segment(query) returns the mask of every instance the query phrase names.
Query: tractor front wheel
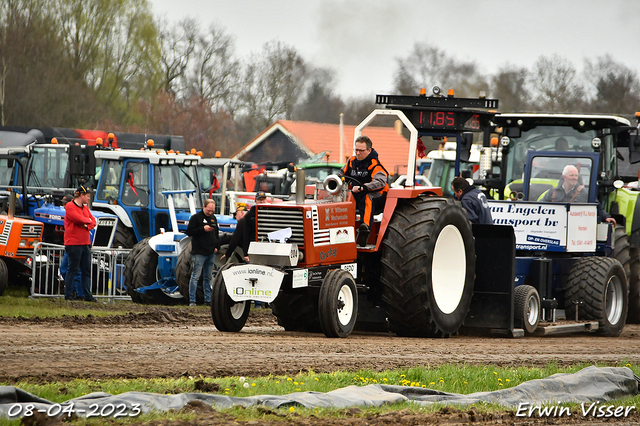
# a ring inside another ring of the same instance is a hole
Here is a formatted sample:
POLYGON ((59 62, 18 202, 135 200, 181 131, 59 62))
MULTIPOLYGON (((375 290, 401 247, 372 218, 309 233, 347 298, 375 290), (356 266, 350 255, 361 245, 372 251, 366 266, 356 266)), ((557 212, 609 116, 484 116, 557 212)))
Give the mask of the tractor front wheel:
POLYGON ((350 273, 341 269, 336 269, 329 272, 325 277, 321 286, 319 298, 319 320, 323 333, 328 337, 334 338, 335 337, 343 338, 349 336, 353 330, 356 321, 358 310, 358 296, 355 283, 350 273))
POLYGON ((251 301, 234 302, 228 294, 222 273, 222 271, 233 265, 230 264, 222 268, 218 272, 213 283, 211 309, 211 313, 214 325, 219 331, 226 332, 239 332, 244 326, 249 316, 251 301))

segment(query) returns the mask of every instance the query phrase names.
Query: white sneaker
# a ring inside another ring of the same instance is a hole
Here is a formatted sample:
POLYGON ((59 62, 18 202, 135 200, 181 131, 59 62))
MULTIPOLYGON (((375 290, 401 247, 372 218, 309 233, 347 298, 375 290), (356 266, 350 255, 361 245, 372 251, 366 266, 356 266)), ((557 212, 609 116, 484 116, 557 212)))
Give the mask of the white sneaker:
POLYGON ((192 307, 196 306, 196 303, 192 302, 191 303, 190 301, 189 306, 192 307))

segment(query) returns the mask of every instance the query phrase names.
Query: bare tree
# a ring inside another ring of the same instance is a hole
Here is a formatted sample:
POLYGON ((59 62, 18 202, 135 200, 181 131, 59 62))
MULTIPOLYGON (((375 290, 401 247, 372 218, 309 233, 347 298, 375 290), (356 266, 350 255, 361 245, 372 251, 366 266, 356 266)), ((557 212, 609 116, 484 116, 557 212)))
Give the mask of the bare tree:
POLYGON ((240 64, 238 60, 234 59, 233 39, 220 28, 211 26, 207 35, 197 37, 192 75, 190 79, 190 83, 192 90, 192 95, 204 100, 208 103, 214 112, 227 111, 232 113, 237 109, 238 98, 237 94, 239 82, 240 64))
POLYGON ((602 112, 622 114, 628 114, 636 111, 640 102, 640 85, 637 72, 613 60, 609 54, 597 58, 593 61, 586 59, 585 62, 584 72, 586 80, 590 83, 590 87, 594 88, 595 92, 590 102, 590 109, 595 112, 602 112))
POLYGON ((519 68, 510 66, 506 66, 498 71, 492 78, 493 86, 491 96, 500 100, 500 111, 524 111, 531 108, 531 92, 528 86, 527 76, 530 74, 526 68, 519 68))
POLYGON ((290 119, 295 105, 300 95, 308 77, 305 62, 294 48, 277 41, 273 41, 265 44, 260 55, 256 55, 257 60, 247 65, 244 74, 244 83, 242 93, 242 103, 245 114, 243 118, 245 128, 250 132, 257 133, 263 130, 277 119, 290 119))
POLYGON ((407 57, 397 59, 398 68, 395 74, 395 88, 400 94, 413 95, 419 93, 420 88, 425 88, 429 91, 434 86, 438 86, 446 92, 452 88, 458 96, 477 96, 480 90, 488 91, 488 85, 485 77, 478 72, 477 67, 474 62, 459 62, 449 57, 442 51, 436 47, 430 46, 424 43, 415 43, 412 51, 407 57))
POLYGON ((161 87, 168 93, 177 95, 184 91, 187 85, 187 70, 195 51, 198 34, 198 25, 195 19, 184 19, 184 20, 168 29, 168 22, 159 22, 156 24, 158 28, 158 39, 161 51, 161 61, 164 77, 161 87))
POLYGON ((532 83, 534 88, 537 107, 542 110, 563 112, 570 111, 576 111, 582 107, 581 103, 584 91, 580 84, 576 80, 576 70, 572 64, 567 60, 557 55, 549 57, 541 56, 534 65, 532 73, 532 83))

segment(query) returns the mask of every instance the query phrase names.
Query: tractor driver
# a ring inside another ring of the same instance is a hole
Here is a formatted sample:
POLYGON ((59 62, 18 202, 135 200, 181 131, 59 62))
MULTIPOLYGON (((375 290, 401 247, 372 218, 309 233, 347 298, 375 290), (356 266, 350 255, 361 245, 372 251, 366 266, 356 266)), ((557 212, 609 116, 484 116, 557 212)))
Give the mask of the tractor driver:
POLYGON ((383 208, 389 188, 388 181, 388 173, 378 159, 378 154, 372 147, 372 142, 368 136, 359 136, 355 142, 355 156, 350 158, 342 171, 342 175, 352 178, 349 183, 356 203, 356 207, 362 222, 358 231, 357 242, 359 246, 364 247, 369 237, 372 219, 374 214, 383 208))
MULTIPOLYGON (((576 166, 568 165, 563 168, 562 176, 556 188, 548 190, 544 195, 541 200, 546 202, 577 203, 587 203, 588 189, 579 182, 579 172, 576 166)), ((616 222, 614 218, 602 208, 602 205, 598 201, 598 221, 611 223, 615 226, 616 222)))

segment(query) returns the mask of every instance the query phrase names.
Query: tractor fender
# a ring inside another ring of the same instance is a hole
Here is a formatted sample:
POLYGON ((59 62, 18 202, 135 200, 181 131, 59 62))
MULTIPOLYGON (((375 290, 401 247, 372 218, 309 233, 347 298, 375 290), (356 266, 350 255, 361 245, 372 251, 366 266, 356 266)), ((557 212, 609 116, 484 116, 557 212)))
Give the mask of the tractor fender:
POLYGON ((442 196, 442 190, 440 187, 426 188, 390 188, 386 199, 379 231, 376 242, 375 252, 379 250, 383 240, 386 231, 398 203, 398 199, 416 198, 420 196, 442 196))

